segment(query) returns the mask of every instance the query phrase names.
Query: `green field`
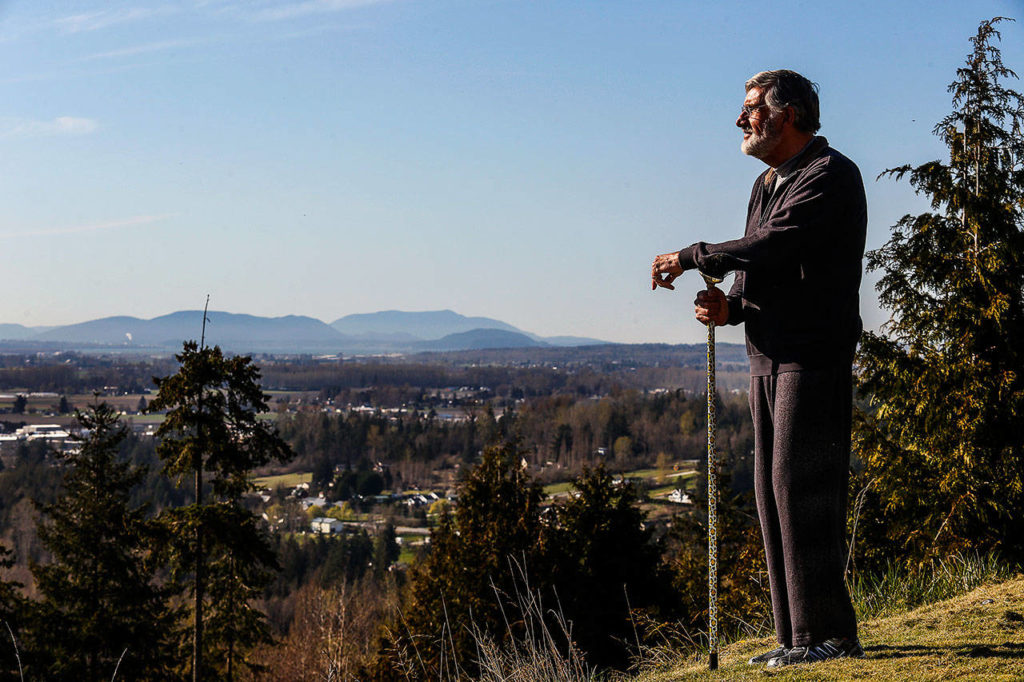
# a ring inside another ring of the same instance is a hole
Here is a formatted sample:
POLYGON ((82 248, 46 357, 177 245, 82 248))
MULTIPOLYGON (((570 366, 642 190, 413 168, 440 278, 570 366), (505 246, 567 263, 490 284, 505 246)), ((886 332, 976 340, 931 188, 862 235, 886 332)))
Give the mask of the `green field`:
POLYGON ((287 488, 293 487, 302 483, 310 483, 312 480, 312 472, 299 472, 295 473, 284 474, 254 478, 252 482, 255 486, 266 488, 272 490, 279 486, 283 486, 287 488))
POLYGON ((163 422, 165 415, 159 414, 145 414, 141 415, 130 415, 126 418, 137 424, 159 424, 163 422))
POLYGON ((572 489, 573 485, 571 482, 561 482, 559 483, 551 484, 544 486, 544 493, 550 496, 567 493, 572 489))
MULTIPOLYGON (((666 481, 675 480, 675 485, 666 485, 651 493, 653 494, 667 494, 680 486, 681 481, 697 476, 697 470, 685 470, 683 471, 667 471, 665 475, 666 481)), ((628 479, 657 480, 661 470, 652 468, 645 468, 622 473, 622 477, 628 479)), ((559 482, 544 486, 544 492, 549 496, 564 494, 570 491, 574 485, 570 482, 559 482)))

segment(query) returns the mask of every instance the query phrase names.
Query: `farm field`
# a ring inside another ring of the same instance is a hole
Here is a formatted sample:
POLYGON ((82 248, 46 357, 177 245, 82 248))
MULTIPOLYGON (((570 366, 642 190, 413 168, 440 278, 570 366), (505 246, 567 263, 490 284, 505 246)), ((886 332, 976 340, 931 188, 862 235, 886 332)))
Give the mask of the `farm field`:
MULTIPOLYGON (((649 493, 654 497, 667 495, 680 486, 682 481, 696 477, 698 472, 695 468, 687 468, 676 471, 669 471, 652 468, 647 468, 624 472, 621 476, 626 479, 647 480, 663 484, 649 493)), ((567 481, 549 484, 544 486, 544 492, 551 497, 565 496, 572 488, 572 483, 567 481)), ((681 464, 680 468, 694 466, 689 460, 681 464)))
POLYGON ((297 472, 293 473, 259 477, 255 478, 252 481, 255 486, 272 490, 280 486, 287 488, 291 488, 303 483, 310 483, 312 480, 312 472, 297 472))

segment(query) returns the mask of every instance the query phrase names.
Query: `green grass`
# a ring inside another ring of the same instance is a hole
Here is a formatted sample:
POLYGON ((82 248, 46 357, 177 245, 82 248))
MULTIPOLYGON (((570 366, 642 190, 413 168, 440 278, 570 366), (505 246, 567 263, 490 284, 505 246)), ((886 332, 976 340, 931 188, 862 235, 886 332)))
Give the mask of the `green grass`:
POLYGON ((407 564, 411 564, 415 561, 417 553, 422 549, 421 545, 411 546, 415 543, 422 543, 430 536, 427 534, 400 534, 399 536, 402 540, 399 558, 398 561, 407 564))
POLYGON ((628 478, 651 478, 657 476, 659 472, 659 470, 655 468, 649 468, 645 469, 639 469, 622 473, 622 476, 628 478))
POLYGON ((718 671, 709 672, 705 655, 694 655, 629 678, 633 682, 665 682, 709 680, 784 680, 819 681, 860 680, 935 682, 954 679, 991 681, 1024 679, 1024 601, 1024 577, 1018 576, 1005 582, 985 585, 958 597, 888 616, 871 619, 860 624, 860 637, 866 652, 865 659, 831 661, 773 671, 746 664, 748 658, 775 646, 774 638, 741 641, 723 648, 718 671))
POLYGON ((694 479, 697 477, 697 472, 686 472, 684 474, 674 478, 671 484, 666 484, 650 490, 649 493, 652 497, 662 495, 666 495, 677 489, 690 490, 693 488, 694 479))
POLYGON ((649 496, 653 498, 658 497, 663 497, 668 495, 677 489, 682 487, 678 484, 660 487, 653 489, 649 491, 649 496))
POLYGON ((559 483, 551 484, 544 486, 544 491, 549 497, 557 494, 563 494, 568 492, 573 488, 573 484, 570 482, 561 482, 559 483))
POLYGON ((258 487, 264 487, 272 490, 279 486, 289 487, 293 487, 301 483, 309 483, 312 479, 312 472, 301 472, 271 476, 260 477, 253 479, 253 484, 258 487))
POLYGON ((1024 680, 1024 593, 1024 577, 1015 574, 993 557, 956 555, 909 573, 892 565, 874 577, 859 578, 851 592, 859 617, 859 635, 866 652, 866 659, 833 661, 772 671, 745 663, 752 656, 777 646, 773 637, 746 639, 722 647, 719 670, 712 673, 707 668, 707 650, 673 655, 664 650, 650 649, 638 675, 626 678, 632 682, 658 682, 700 680, 762 680, 768 677, 781 680, 833 681, 854 679, 932 681, 952 679, 973 680, 1024 680))
POLYGON ((965 593, 987 582, 996 582, 1010 578, 1013 572, 993 555, 984 557, 967 554, 957 554, 939 561, 934 561, 922 569, 910 573, 891 563, 883 572, 857 576, 851 587, 851 596, 859 619, 889 615, 965 593))
MULTIPOLYGON (((693 470, 684 470, 686 471, 667 472, 666 479, 667 480, 674 475, 675 485, 658 488, 664 492, 660 494, 666 494, 679 487, 681 482, 697 475, 698 472, 693 470)), ((620 475, 627 479, 652 479, 656 480, 663 470, 653 468, 631 470, 620 475)), ((566 493, 571 490, 573 486, 572 482, 561 482, 550 484, 544 486, 544 492, 549 496, 566 493)), ((656 490, 653 494, 658 494, 656 490)))
POLYGON ((132 414, 125 419, 129 419, 136 424, 159 424, 164 421, 165 415, 161 414, 132 414))

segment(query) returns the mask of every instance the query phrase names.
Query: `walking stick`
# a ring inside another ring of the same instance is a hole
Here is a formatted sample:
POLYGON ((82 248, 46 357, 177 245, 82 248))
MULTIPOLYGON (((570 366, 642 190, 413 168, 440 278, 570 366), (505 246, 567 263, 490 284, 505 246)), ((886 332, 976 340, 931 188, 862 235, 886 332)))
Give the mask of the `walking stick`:
MULTIPOLYGON (((718 666, 718 568, 717 535, 717 499, 718 493, 717 464, 715 452, 716 420, 715 397, 716 393, 715 378, 715 323, 709 320, 707 327, 707 468, 708 490, 708 545, 709 643, 709 670, 716 670, 718 666)), ((723 278, 716 277, 700 272, 709 291, 716 289, 715 285, 722 282, 723 278)))

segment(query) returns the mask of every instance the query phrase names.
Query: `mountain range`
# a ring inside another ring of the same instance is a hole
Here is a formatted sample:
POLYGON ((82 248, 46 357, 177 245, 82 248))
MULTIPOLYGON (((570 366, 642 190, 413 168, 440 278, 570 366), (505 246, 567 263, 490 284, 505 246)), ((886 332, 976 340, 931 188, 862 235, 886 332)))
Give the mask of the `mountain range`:
MULTIPOLYGON (((500 320, 483 317, 467 317, 450 310, 414 312, 391 310, 372 313, 347 315, 329 324, 312 317, 291 315, 273 318, 216 311, 207 312, 206 342, 236 352, 295 353, 345 353, 360 354, 591 345, 607 343, 596 339, 569 336, 543 337, 519 329, 500 320)), ((203 311, 180 311, 147 320, 126 316, 107 317, 71 325, 52 327, 27 327, 15 324, 0 324, 0 347, 55 348, 70 350, 179 350, 184 340, 199 339, 202 329, 203 311)))

